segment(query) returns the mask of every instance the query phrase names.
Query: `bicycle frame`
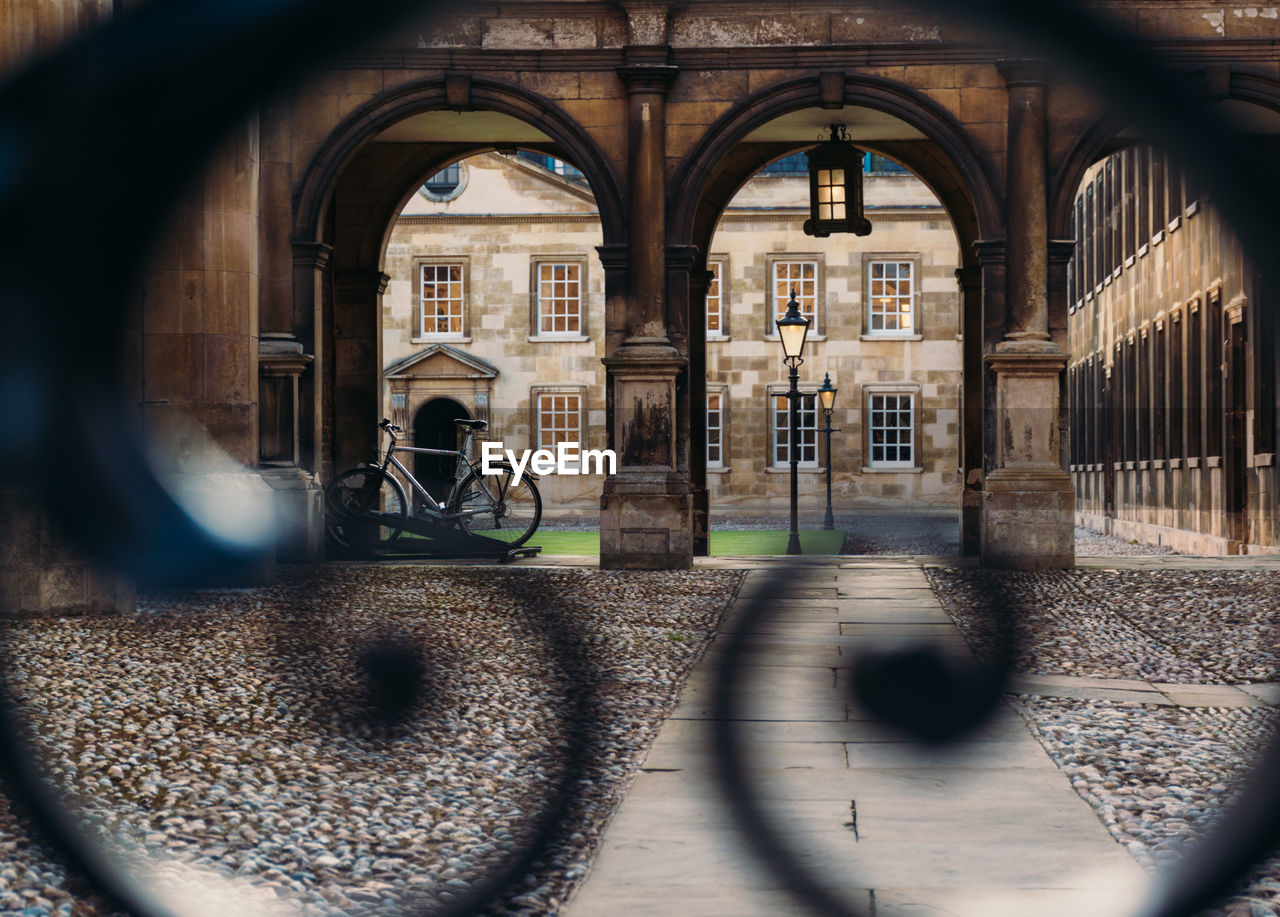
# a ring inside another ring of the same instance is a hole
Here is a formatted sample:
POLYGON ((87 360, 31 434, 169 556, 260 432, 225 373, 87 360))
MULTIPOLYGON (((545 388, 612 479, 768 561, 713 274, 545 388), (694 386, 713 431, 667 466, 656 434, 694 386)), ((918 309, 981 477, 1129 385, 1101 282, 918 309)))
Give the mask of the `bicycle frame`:
POLYGON ((468 453, 473 434, 468 427, 464 434, 462 450, 447 450, 399 445, 393 430, 385 429, 390 441, 381 466, 385 474, 389 466, 394 466, 411 486, 412 492, 420 496, 427 511, 431 514, 441 518, 454 519, 466 513, 450 514, 445 510, 454 495, 454 490, 468 471, 476 472, 468 453), (440 502, 436 500, 395 456, 396 452, 441 456, 452 456, 456 459, 454 475, 449 489, 440 502))

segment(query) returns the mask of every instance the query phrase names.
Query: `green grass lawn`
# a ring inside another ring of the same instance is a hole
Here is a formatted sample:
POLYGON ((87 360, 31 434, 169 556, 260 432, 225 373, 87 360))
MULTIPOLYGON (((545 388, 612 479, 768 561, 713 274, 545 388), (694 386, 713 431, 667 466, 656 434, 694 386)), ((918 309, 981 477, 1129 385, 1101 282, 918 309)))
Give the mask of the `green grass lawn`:
MULTIPOLYGON (((714 531, 710 532, 710 552, 712 556, 737 555, 784 555, 789 534, 784 531, 714 531)), ((527 544, 541 546, 543 554, 566 554, 599 555, 599 532, 537 531, 527 544)), ((838 554, 845 538, 844 531, 801 530, 800 536, 803 553, 817 555, 838 554)))

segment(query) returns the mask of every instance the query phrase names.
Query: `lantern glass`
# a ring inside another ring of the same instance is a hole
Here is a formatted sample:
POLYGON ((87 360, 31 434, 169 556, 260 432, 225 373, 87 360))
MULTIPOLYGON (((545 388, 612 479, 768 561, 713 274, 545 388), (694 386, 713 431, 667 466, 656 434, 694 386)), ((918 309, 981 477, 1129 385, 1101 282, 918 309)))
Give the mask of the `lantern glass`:
POLYGON ((821 406, 824 412, 830 412, 833 410, 837 389, 832 385, 828 373, 824 380, 822 387, 818 390, 821 406))
POLYGON ((798 360, 802 353, 810 321, 799 314, 798 305, 794 297, 788 302, 788 307, 784 317, 776 321, 780 339, 784 352, 784 359, 791 360, 798 360))
POLYGON ((832 137, 806 153, 809 166, 810 190, 810 219, 805 222, 803 229, 806 234, 824 238, 834 232, 848 232, 860 235, 867 235, 872 228, 863 215, 861 166, 864 154, 851 144, 842 124, 831 125, 832 137))

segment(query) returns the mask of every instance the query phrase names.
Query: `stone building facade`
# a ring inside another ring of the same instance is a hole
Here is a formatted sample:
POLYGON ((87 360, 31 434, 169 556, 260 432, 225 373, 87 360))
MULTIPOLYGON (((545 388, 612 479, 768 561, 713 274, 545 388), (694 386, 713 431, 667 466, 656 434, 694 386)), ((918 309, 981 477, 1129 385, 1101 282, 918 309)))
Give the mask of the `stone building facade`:
POLYGON ((1210 199, 1168 155, 1148 147, 1131 147, 1101 160, 1087 174, 1075 202, 1073 226, 1077 243, 1068 278, 1072 362, 1068 371, 1071 411, 1071 468, 1076 490, 1078 519, 1089 528, 1197 554, 1280 553, 1280 504, 1277 500, 1275 288, 1246 256, 1241 242, 1210 199))
MULTIPOLYGON (((930 187, 958 240, 962 385, 959 439, 963 549, 993 566, 1058 567, 1072 563, 1076 483, 1069 463, 1067 266, 1075 256, 1071 224, 1081 180, 1098 161, 1148 135, 1136 115, 1163 120, 1187 149, 1231 172, 1239 145, 1200 100, 1250 109, 1254 136, 1280 136, 1280 21, 1251 9, 1227 10, 1209 4, 1101 2, 1056 13, 1086 19, 1087 55, 1051 69, 1009 35, 925 11, 875 3, 801 4, 768 13, 737 0, 469 4, 396 24, 387 8, 337 4, 254 20, 253 42, 218 30, 223 55, 282 91, 253 101, 245 87, 177 66, 163 88, 182 102, 157 110, 154 87, 116 87, 124 72, 41 82, 51 119, 114 88, 133 121, 164 137, 163 156, 127 143, 94 147, 95 176, 142 161, 209 166, 178 206, 126 304, 134 316, 127 362, 137 377, 141 420, 175 485, 224 508, 223 492, 276 522, 281 560, 320 559, 323 488, 336 472, 366 459, 377 438, 384 372, 379 318, 389 282, 388 243, 404 205, 427 178, 464 157, 520 148, 575 163, 591 186, 601 241, 586 264, 589 282, 603 282, 603 398, 590 403, 621 463, 601 495, 602 565, 681 568, 705 550, 708 510, 719 473, 708 467, 707 380, 719 343, 708 345, 706 317, 718 228, 731 199, 761 166, 812 146, 822 127, 839 121, 861 147, 904 163, 930 187), (1146 79, 1129 87, 1138 111, 1116 112, 1105 82, 1125 79, 1120 64, 1136 59, 1093 22, 1123 27, 1141 52, 1146 79), (336 36, 369 35, 374 24, 385 26, 376 44, 344 47, 336 36), (215 150, 192 124, 227 137, 215 150)), ((33 54, 112 16, 117 22, 97 39, 118 55, 122 41, 154 36, 163 5, 49 0, 8 0, 0 17, 6 75, 33 54)), ((1177 521, 1144 521, 1179 530, 1227 485, 1179 483, 1165 460, 1160 486, 1117 498, 1151 515, 1183 513, 1177 521)), ((1271 501, 1264 438, 1255 432, 1245 484, 1230 500, 1271 501)), ((190 27, 148 47, 153 54, 186 60, 214 33, 190 27)), ((1246 324, 1246 349, 1260 345, 1251 318, 1256 292, 1237 310, 1225 261, 1221 306, 1246 324)), ((1197 214, 1134 264, 1151 265, 1200 219, 1197 214)), ((769 340, 756 340, 762 385, 778 378, 769 340)), ((1262 530, 1236 537, 1196 522, 1194 530, 1231 543, 1266 544, 1262 530)), ((474 387, 498 364, 462 361, 456 371, 474 387)), ((8 557, 27 585, 45 561, 8 557)), ((61 226, 83 219, 75 196, 64 212, 48 214, 61 226)), ((77 598, 93 605, 91 579, 72 574, 77 598)), ((1272 392, 1246 380, 1246 395, 1265 409, 1272 392)), ((1272 214, 1269 182, 1259 181, 1252 197, 1272 214)), ((137 201, 152 190, 141 181, 128 191, 137 201)), ((1175 306, 1163 290, 1154 310, 1175 306)), ((1217 277, 1199 278, 1203 298, 1217 277)))
MULTIPOLYGON (((960 300, 956 238, 943 207, 923 183, 893 161, 871 156, 863 182, 871 236, 806 237, 808 181, 803 157, 793 155, 758 172, 731 201, 716 231, 707 265, 713 273, 707 315, 707 469, 711 512, 786 509, 789 492, 786 374, 774 325, 793 286, 811 327, 801 370, 800 490, 803 507, 820 510, 825 503, 825 418, 814 408, 813 393, 827 376, 839 391, 832 420, 834 506, 957 507, 961 384, 960 300)), ((547 157, 490 153, 464 160, 426 184, 405 204, 388 243, 381 341, 385 380, 383 410, 425 446, 451 446, 453 430, 441 412, 490 420, 490 437, 513 449, 549 447, 561 436, 591 449, 609 448, 605 423, 604 282, 594 257, 602 235, 591 192, 577 169, 547 157)), ((552 475, 539 482, 549 513, 596 514, 603 478, 552 475)))

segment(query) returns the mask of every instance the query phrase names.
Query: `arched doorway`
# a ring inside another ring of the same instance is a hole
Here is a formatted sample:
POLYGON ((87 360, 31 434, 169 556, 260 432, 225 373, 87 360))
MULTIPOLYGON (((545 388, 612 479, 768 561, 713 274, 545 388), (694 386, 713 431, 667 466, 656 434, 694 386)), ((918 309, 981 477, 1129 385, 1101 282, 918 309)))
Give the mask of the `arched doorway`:
MULTIPOLYGON (((471 415, 464 406, 450 398, 438 397, 426 402, 415 414, 413 422, 413 446, 420 448, 457 450, 460 446, 460 431, 453 421, 461 419, 471 419, 471 415)), ((456 466, 455 460, 449 457, 413 454, 413 474, 437 502, 442 501, 450 489, 456 466)))
MULTIPOLYGON (((625 236, 619 184, 611 165, 584 129, 549 100, 500 81, 475 78, 468 81, 466 103, 460 106, 440 79, 397 86, 364 105, 330 133, 301 183, 294 212, 295 265, 313 270, 314 283, 294 283, 294 314, 317 316, 315 334, 323 341, 320 391, 312 394, 321 409, 307 412, 315 425, 301 434, 313 442, 322 476, 361 460, 376 432, 372 426, 379 414, 381 374, 387 364, 378 319, 391 275, 386 262, 387 244, 406 202, 443 169, 475 155, 520 149, 544 154, 580 169, 595 201, 604 249, 616 248, 625 236)), ((448 343, 463 353, 467 349, 466 333, 449 337, 448 343)), ((471 313, 479 324, 483 310, 471 313)))
POLYGON ((705 554, 707 517, 706 426, 696 420, 706 398, 706 288, 711 275, 706 261, 715 229, 730 201, 748 179, 767 163, 812 147, 822 125, 837 122, 859 123, 866 136, 854 138, 862 148, 903 163, 924 182, 942 205, 959 242, 959 269, 955 272, 962 302, 959 332, 963 340, 961 404, 959 408, 961 504, 961 547, 965 554, 978 554, 984 455, 994 452, 983 422, 984 403, 995 396, 984 388, 983 352, 994 347, 1002 329, 984 326, 983 314, 1004 314, 1004 220, 993 163, 948 111, 908 87, 881 78, 846 75, 836 91, 820 79, 803 79, 781 84, 747 99, 720 118, 680 169, 669 187, 669 253, 684 246, 690 269, 687 282, 668 285, 668 300, 688 302, 690 368, 688 393, 682 404, 690 413, 690 470, 695 499, 695 541, 705 554))

